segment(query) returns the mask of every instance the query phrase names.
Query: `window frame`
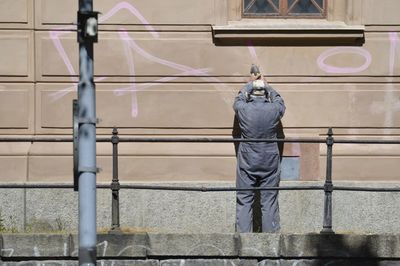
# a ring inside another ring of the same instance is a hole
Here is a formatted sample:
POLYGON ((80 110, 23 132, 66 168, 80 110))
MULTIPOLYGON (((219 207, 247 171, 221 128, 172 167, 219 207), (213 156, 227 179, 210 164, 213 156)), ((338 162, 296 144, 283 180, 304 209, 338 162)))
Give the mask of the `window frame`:
POLYGON ((254 13, 250 14, 245 14, 244 11, 245 8, 244 5, 245 0, 240 0, 241 2, 241 17, 244 18, 266 18, 271 19, 269 18, 286 19, 325 19, 327 18, 328 2, 327 0, 323 0, 323 12, 320 13, 320 15, 316 15, 314 12, 313 15, 306 15, 297 13, 293 14, 288 14, 288 0, 279 0, 279 14, 258 14, 254 13))
POLYGON ((329 1, 329 5, 325 6, 326 18, 318 18, 306 17, 306 19, 296 16, 286 19, 279 17, 268 17, 246 18, 242 17, 242 6, 243 0, 216 0, 216 20, 214 25, 212 25, 212 37, 214 45, 219 46, 248 46, 250 42, 254 46, 358 46, 362 46, 365 41, 365 25, 363 25, 363 19, 362 12, 365 4, 364 0, 329 1))

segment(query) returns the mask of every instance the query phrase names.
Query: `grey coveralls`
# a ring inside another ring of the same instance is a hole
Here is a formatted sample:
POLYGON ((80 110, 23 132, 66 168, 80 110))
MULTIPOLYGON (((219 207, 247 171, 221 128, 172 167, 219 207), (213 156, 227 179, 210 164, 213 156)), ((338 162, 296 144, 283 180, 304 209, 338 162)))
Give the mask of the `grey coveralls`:
MULTIPOLYGON (((276 91, 268 86, 267 89, 271 103, 264 97, 255 97, 247 101, 243 91, 251 92, 252 87, 252 83, 247 83, 235 99, 233 107, 236 113, 241 131, 241 138, 276 138, 277 132, 277 126, 285 111, 284 101, 276 91)), ((279 186, 280 178, 280 157, 277 143, 273 143, 241 142, 238 150, 237 159, 237 179, 236 184, 237 188, 244 188, 255 187, 257 183, 261 187, 274 187, 279 186)), ((260 192, 260 201, 262 216, 262 232, 277 232, 280 228, 280 224, 278 200, 278 191, 271 191, 265 190, 260 192)), ((236 219, 236 230, 241 233, 246 232, 252 232, 253 228, 253 214, 252 205, 254 201, 254 191, 237 191, 236 219)))

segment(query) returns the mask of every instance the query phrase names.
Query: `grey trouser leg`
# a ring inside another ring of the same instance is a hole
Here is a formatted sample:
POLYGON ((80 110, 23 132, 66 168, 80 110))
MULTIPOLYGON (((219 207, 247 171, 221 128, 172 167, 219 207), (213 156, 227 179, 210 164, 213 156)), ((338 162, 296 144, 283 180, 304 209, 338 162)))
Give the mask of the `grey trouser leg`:
MULTIPOLYGON (((278 196, 279 192, 276 190, 262 190, 260 196, 261 203, 262 221, 262 232, 276 232, 280 230, 280 220, 279 211, 278 196)), ((274 175, 260 180, 260 187, 278 187, 280 180, 280 171, 276 171, 278 172, 274 175)))
MULTIPOLYGON (((263 167, 256 167, 258 171, 247 171, 247 169, 252 170, 255 168, 247 165, 244 160, 241 160, 242 166, 238 163, 237 170, 237 177, 236 184, 237 188, 244 188, 255 187, 258 180, 260 187, 278 187, 280 180, 280 169, 279 154, 266 154, 262 161, 267 166, 263 167)), ((275 232, 280 230, 280 224, 278 198, 278 191, 268 190, 260 191, 260 201, 262 216, 262 232, 275 232)), ((236 216, 236 230, 240 233, 253 232, 253 212, 252 207, 254 200, 255 191, 237 191, 236 216)), ((242 154, 239 154, 240 158, 243 159, 242 154)))
MULTIPOLYGON (((236 231, 240 233, 253 232, 253 212, 252 207, 254 200, 254 191, 237 191, 237 195, 236 210, 236 231)), ((254 186, 255 182, 251 177, 247 175, 245 171, 241 171, 238 166, 237 171, 238 171, 237 176, 236 184, 237 188, 246 188, 254 186)))

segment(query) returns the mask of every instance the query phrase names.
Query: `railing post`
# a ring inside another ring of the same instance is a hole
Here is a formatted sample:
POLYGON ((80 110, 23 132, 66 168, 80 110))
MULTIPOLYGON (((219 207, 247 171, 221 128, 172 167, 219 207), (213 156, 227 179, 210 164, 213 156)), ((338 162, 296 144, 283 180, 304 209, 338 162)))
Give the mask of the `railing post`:
POLYGON ((326 178, 324 186, 325 197, 324 200, 324 209, 323 224, 323 228, 321 232, 323 234, 334 234, 334 231, 332 229, 332 194, 333 190, 332 175, 332 150, 334 142, 333 133, 332 128, 329 128, 326 140, 327 147, 327 151, 326 174, 326 178))
POLYGON ((114 127, 112 133, 111 141, 113 148, 112 155, 113 169, 113 177, 111 185, 112 195, 112 224, 109 233, 116 234, 122 234, 122 232, 120 228, 119 207, 119 195, 120 185, 118 177, 118 148, 119 138, 117 128, 114 127))

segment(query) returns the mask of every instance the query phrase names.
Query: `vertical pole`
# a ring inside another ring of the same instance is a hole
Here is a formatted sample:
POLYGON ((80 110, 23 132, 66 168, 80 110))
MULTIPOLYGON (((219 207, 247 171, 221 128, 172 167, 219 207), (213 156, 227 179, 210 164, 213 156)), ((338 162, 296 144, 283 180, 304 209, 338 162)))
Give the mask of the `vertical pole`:
POLYGON ((324 186, 325 197, 324 202, 323 228, 321 232, 323 234, 334 234, 334 231, 332 229, 332 194, 333 190, 332 175, 332 150, 334 142, 333 133, 332 128, 329 128, 326 140, 327 148, 327 153, 326 174, 326 178, 324 186))
MULTIPOLYGON (((97 240, 96 231, 96 173, 97 169, 96 164, 96 127, 95 86, 93 80, 93 42, 87 41, 79 42, 79 67, 80 77, 78 87, 79 125, 78 141, 79 153, 79 265, 92 266, 96 265, 96 244, 97 240)), ((89 12, 93 10, 92 0, 79 0, 79 12, 89 12)))
POLYGON ((114 127, 113 129, 111 141, 113 146, 112 156, 113 166, 113 177, 111 185, 112 195, 112 222, 111 229, 108 233, 117 234, 122 234, 122 232, 120 228, 119 207, 119 195, 120 185, 118 177, 118 148, 119 140, 117 128, 114 127))

